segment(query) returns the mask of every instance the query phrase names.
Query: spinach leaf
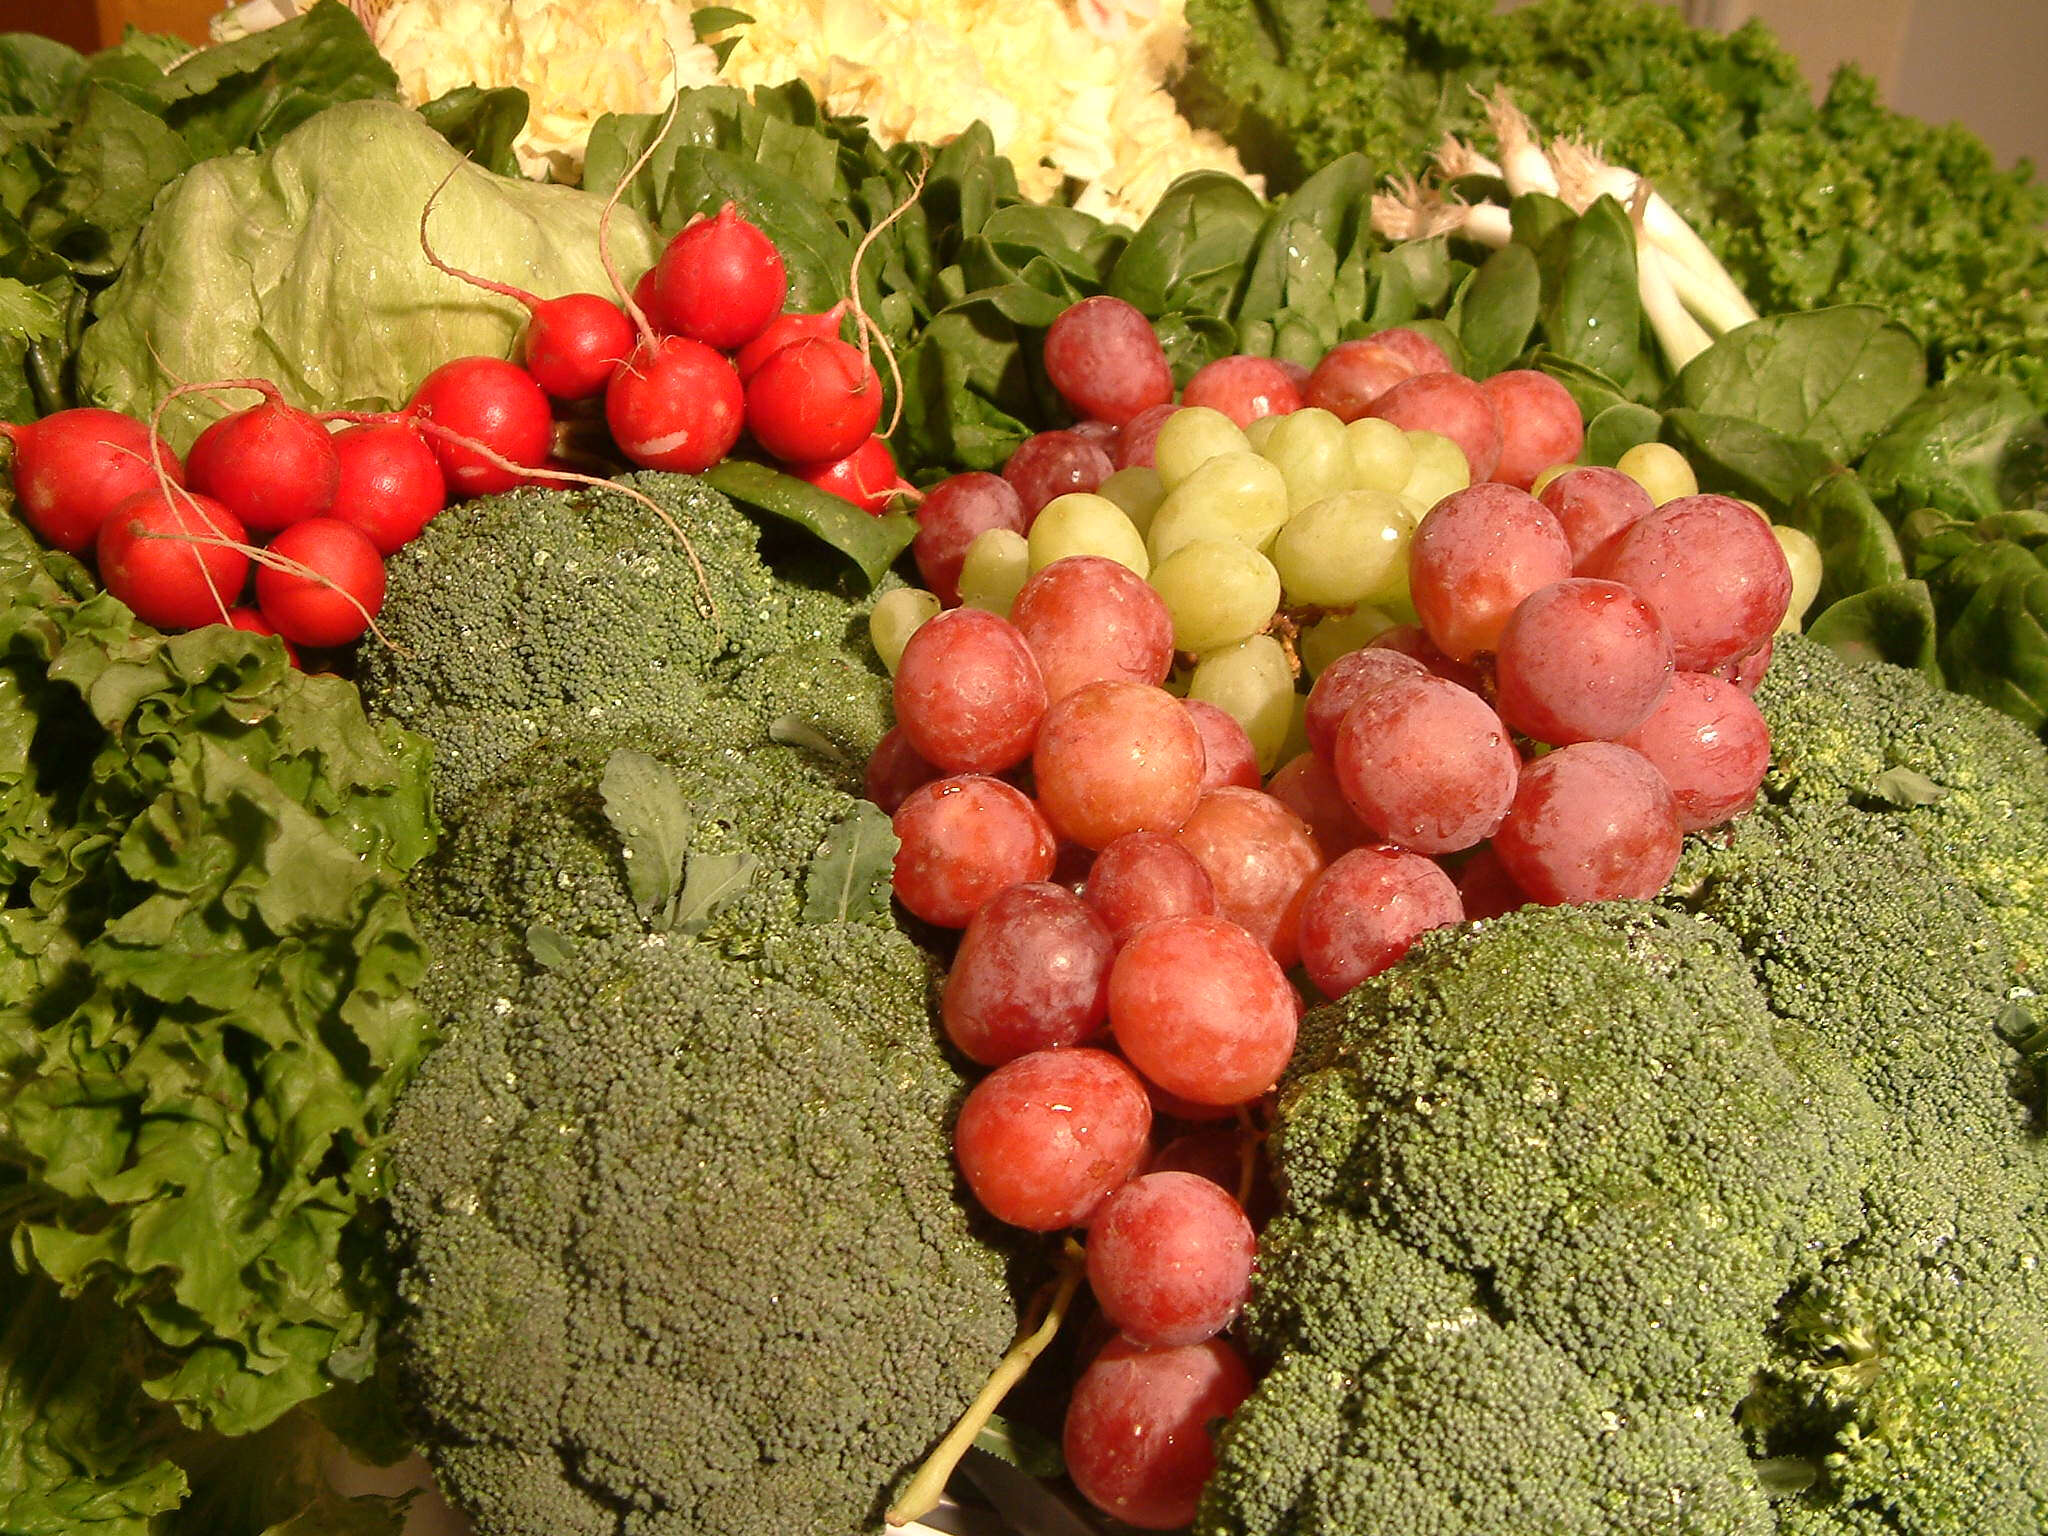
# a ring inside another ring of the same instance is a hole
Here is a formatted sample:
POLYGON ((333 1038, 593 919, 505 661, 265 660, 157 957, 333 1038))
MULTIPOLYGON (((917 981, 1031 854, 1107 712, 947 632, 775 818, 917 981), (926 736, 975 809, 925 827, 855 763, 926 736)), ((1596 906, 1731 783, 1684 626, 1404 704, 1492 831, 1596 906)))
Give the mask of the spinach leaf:
POLYGON ((1223 316, 1228 310, 1243 279, 1244 268, 1268 216, 1267 208, 1241 179, 1221 172, 1197 172, 1179 177, 1125 246, 1112 271, 1105 291, 1129 302, 1154 319, 1173 311, 1223 316))
POLYGON ((1555 231, 1546 238, 1542 252, 1545 278, 1542 313, 1543 334, 1547 345, 1564 358, 1616 378, 1632 371, 1638 351, 1641 320, 1633 230, 1626 214, 1612 198, 1602 196, 1566 231, 1555 231))
POLYGON ((872 584, 908 546, 915 533, 915 520, 902 513, 873 517, 847 501, 765 465, 730 458, 708 470, 702 478, 737 503, 802 527, 852 562, 872 584))
POLYGON ((418 107, 421 116, 469 159, 502 176, 521 174, 513 144, 529 116, 529 99, 524 91, 513 87, 486 89, 462 85, 418 107))
POLYGON ((1873 306, 1845 306, 1769 317, 1731 330, 1688 364, 1675 382, 1674 403, 1711 413, 1751 419, 1786 435, 1807 439, 1839 462, 1850 463, 1924 391, 1926 366, 1923 349, 1913 335, 1873 306))
POLYGON ((1780 520, 1813 536, 1820 550, 1824 574, 1814 602, 1820 610, 1865 590, 1892 585, 1908 575, 1897 537, 1856 475, 1839 469, 1826 474, 1793 500, 1780 520))
POLYGON ((1681 408, 1664 413, 1663 439, 1677 447, 1692 465, 1703 489, 1757 501, 1773 519, 1786 515, 1798 498, 1826 474, 1840 467, 1819 446, 1746 419, 1681 408))
POLYGON ((1899 531, 1914 573, 1926 579, 1941 626, 1939 657, 1950 686, 1983 700, 2038 730, 2048 728, 2048 513, 2033 511, 2002 513, 1978 520, 1951 519, 1927 508, 1907 518, 1899 531))
POLYGON ((1580 458, 1588 464, 1612 466, 1633 447, 1658 440, 1662 419, 1660 413, 1650 407, 1628 401, 1617 401, 1599 410, 1588 419, 1580 458))
POLYGON ((1985 517, 2012 507, 2040 505, 2048 482, 2048 425, 2016 384, 1988 377, 1949 380, 1925 392, 1870 446, 1859 467, 1873 497, 1896 516, 1929 505, 1963 518, 1985 517))
POLYGON ((1506 368, 1523 351, 1536 324, 1541 302, 1541 277, 1536 257, 1524 244, 1512 243, 1493 253, 1474 273, 1462 295, 1456 328, 1472 375, 1483 378, 1506 368))
POLYGON ((1937 684, 1944 682, 1936 655, 1936 616, 1926 584, 1916 580, 1906 580, 1861 591, 1826 608, 1805 629, 1807 636, 1855 662, 1882 661, 1919 671, 1937 684))

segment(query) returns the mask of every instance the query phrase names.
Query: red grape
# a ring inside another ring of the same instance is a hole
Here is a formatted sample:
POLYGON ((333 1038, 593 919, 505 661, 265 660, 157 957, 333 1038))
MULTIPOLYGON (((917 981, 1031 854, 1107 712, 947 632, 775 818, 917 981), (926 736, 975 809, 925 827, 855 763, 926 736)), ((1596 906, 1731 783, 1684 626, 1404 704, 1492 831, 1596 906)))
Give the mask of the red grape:
POLYGON ((1042 356, 1047 375, 1060 394, 1076 412, 1120 426, 1145 409, 1172 401, 1174 384, 1164 350, 1145 315, 1125 300, 1102 294, 1071 305, 1055 319, 1044 337, 1042 356))
POLYGON ((996 773, 1023 761, 1030 753, 1048 702, 1041 672, 1023 636, 1006 619, 979 609, 957 608, 940 613, 917 629, 904 648, 893 683, 893 701, 898 725, 913 748, 936 767, 951 773, 996 773))
POLYGON ((916 510, 917 532, 911 548, 923 585, 949 607, 959 603, 958 577, 969 547, 979 533, 996 527, 1023 534, 1029 521, 1016 491, 1003 477, 979 471, 948 476, 928 491, 916 510))
POLYGON ((1425 430, 1436 432, 1456 442, 1466 457, 1474 484, 1490 480, 1502 448, 1502 424, 1493 402, 1477 382, 1453 372, 1419 373, 1392 386, 1365 409, 1364 415, 1386 419, 1406 431, 1425 430))
POLYGON ((1054 561, 1028 578, 1010 607, 1010 621, 1024 637, 1040 667, 1051 703, 1091 681, 1116 680, 1157 686, 1166 680, 1173 658, 1172 617, 1163 599, 1140 575, 1116 561, 1101 556, 1076 555, 1054 561))
POLYGON ((1571 551, 1556 517, 1535 498, 1511 486, 1488 481, 1451 494, 1436 504, 1417 526, 1410 552, 1411 596, 1424 631, 1453 660, 1468 663, 1481 653, 1493 651, 1511 613, 1530 593, 1572 575, 1571 551))
POLYGON ((1094 860, 1082 895, 1102 918, 1117 943, 1143 924, 1170 916, 1214 914, 1217 906, 1213 885, 1199 861, 1173 837, 1161 832, 1138 830, 1109 842, 1094 860))
POLYGON ((1216 890, 1218 912, 1262 942, 1282 967, 1292 966, 1298 957, 1297 927, 1299 906, 1308 885, 1326 862, 1307 824, 1279 800, 1261 791, 1227 785, 1205 793, 1176 836, 1203 866, 1216 890))
POLYGON ((1682 841, 1674 798, 1662 775, 1640 753, 1619 744, 1593 741, 1564 746, 1525 766, 1510 810, 1494 839, 1494 846, 1513 881, 1535 901, 1551 905, 1621 898, 1651 898, 1661 892, 1675 869, 1682 841))
POLYGON ((1450 659, 1429 638, 1418 625, 1394 625, 1383 630, 1367 643, 1367 648, 1393 650, 1419 661, 1429 673, 1475 692, 1483 692, 1483 679, 1478 669, 1450 659))
POLYGON ((1330 860, 1375 839, 1354 812, 1328 762, 1311 751, 1303 752, 1279 768, 1268 782, 1267 792, 1295 813, 1309 828, 1319 850, 1330 860))
POLYGON ((1481 387, 1493 403, 1502 425, 1502 443, 1491 477, 1526 490, 1542 470, 1575 460, 1584 442, 1584 422, 1577 403, 1563 385, 1549 375, 1533 369, 1511 369, 1484 379, 1481 387))
POLYGON ((1492 835, 1514 799, 1520 763, 1503 722, 1479 696, 1439 677, 1391 680, 1356 703, 1341 723, 1333 764, 1339 784, 1363 824, 1380 839, 1424 854, 1446 853, 1469 847, 1492 835))
POLYGON ((1575 572, 1583 574, 1603 558, 1627 528, 1655 508, 1649 493, 1638 481, 1616 469, 1600 466, 1572 468, 1550 480, 1538 498, 1557 518, 1570 548, 1575 572))
POLYGON ((1147 408, 1130 419, 1121 429, 1113 455, 1115 466, 1118 470, 1134 467, 1153 467, 1159 430, 1179 407, 1171 402, 1147 408))
POLYGON ((1529 898, 1515 883, 1494 847, 1489 843, 1475 850, 1458 871, 1456 883, 1466 921, 1479 921, 1499 916, 1527 905, 1529 898))
POLYGON ((1768 641, 1785 615, 1791 595, 1791 574, 1783 551, 1764 518, 1742 503, 1726 496, 1703 494, 1669 500, 1629 526, 1591 573, 1628 585, 1657 609, 1672 637, 1675 665, 1683 671, 1707 671, 1744 656, 1768 641))
POLYGON ((1182 701, 1202 738, 1205 754, 1205 764, 1201 785, 1203 793, 1228 784, 1257 790, 1261 782, 1256 750, 1242 724, 1219 706, 1204 700, 1188 698, 1182 701))
POLYGON ((941 927, 964 928, 984 902, 1014 883, 1045 880, 1054 868, 1055 839, 1037 809, 1020 790, 995 778, 973 775, 934 779, 909 793, 891 818, 899 844, 892 873, 895 897, 915 916, 941 927))
POLYGON ((1397 351, 1377 340, 1342 341, 1325 354, 1311 373, 1304 395, 1306 405, 1329 411, 1347 423, 1366 415, 1369 405, 1395 384, 1418 373, 1414 365, 1397 351))
POLYGON ((1762 646, 1745 656, 1712 669, 1712 674, 1730 681, 1745 693, 1753 694, 1767 672, 1774 649, 1774 637, 1766 640, 1762 646))
POLYGON ((1167 1092, 1203 1104, 1239 1104, 1255 1098, 1276 1084, 1293 1050, 1300 1004, 1282 969, 1254 936, 1221 916, 1186 916, 1162 919, 1136 930, 1125 942, 1110 970, 1110 1021, 1118 1043, 1135 1069, 1167 1092))
POLYGON ((1277 1205, 1277 1196, 1263 1152, 1263 1138, 1259 1132, 1241 1124, 1205 1126, 1182 1133, 1163 1143, 1145 1166, 1146 1173, 1177 1171, 1205 1177, 1236 1199, 1240 1189, 1246 1187, 1249 1172, 1248 1195, 1241 1204, 1255 1231, 1261 1229, 1277 1205))
POLYGON ((1237 354, 1213 360, 1198 370, 1182 391, 1182 406, 1205 406, 1219 411, 1241 427, 1261 417, 1290 413, 1303 407, 1303 393, 1287 369, 1273 358, 1237 354))
POLYGON ((1370 646, 1344 654, 1324 668, 1310 689, 1304 713, 1304 728, 1311 750, 1327 762, 1334 752, 1337 731, 1344 714, 1360 698, 1391 678, 1404 675, 1419 676, 1427 671, 1422 662, 1400 650, 1382 646, 1370 646))
POLYGON ((1463 920, 1463 907, 1451 878, 1431 859, 1398 849, 1361 847, 1343 855, 1325 869, 1308 891, 1302 907, 1300 933, 1303 966, 1316 987, 1328 998, 1337 999, 1361 981, 1398 962, 1421 933, 1463 920))
POLYGON ((982 906, 966 926, 941 994, 940 1015, 948 1037, 970 1060, 994 1067, 1035 1050, 1078 1044, 1098 1032, 1106 1017, 1108 971, 1114 948, 1108 926, 1082 899, 1058 883, 1032 882, 1007 887, 982 906))
POLYGON ((1115 1338, 1103 1348, 1077 1382, 1067 1410, 1062 1437, 1063 1461, 1078 1490, 1095 1506, 1119 1520, 1142 1529, 1171 1530, 1190 1524, 1215 1462, 1212 1426, 1232 1414, 1252 1392, 1252 1373, 1239 1352, 1224 1339, 1153 1350, 1115 1338))
POLYGON ((916 753, 899 727, 892 726, 879 741, 867 765, 864 778, 864 796, 892 816, 911 792, 920 786, 941 776, 940 771, 916 753))
POLYGON ((1019 445, 1005 465, 1001 476, 1014 488, 1023 506, 1027 525, 1047 503, 1061 495, 1073 492, 1094 492, 1115 468, 1106 450, 1073 431, 1060 430, 1037 433, 1019 445))
POLYGON ((1161 689, 1131 682, 1090 682, 1054 703, 1046 712, 1032 759, 1035 787, 1046 817, 1063 837, 1098 850, 1125 833, 1141 830, 1172 831, 1185 821, 1199 799, 1203 760, 1200 735, 1178 699, 1161 689))
POLYGON ((1416 373, 1455 372, 1451 358, 1438 344, 1412 328, 1396 326, 1374 332, 1366 339, 1390 349, 1408 361, 1416 373))
POLYGON ((1143 1174, 1118 1188, 1099 1207, 1089 1223, 1085 1256, 1089 1285, 1102 1312, 1132 1341, 1152 1347, 1193 1344, 1222 1332, 1246 1301, 1257 1245, 1252 1225, 1233 1195, 1212 1181, 1194 1173, 1165 1171, 1143 1174))
POLYGON ((1087 1046, 1033 1052, 999 1066, 971 1089, 962 1104, 954 1133, 956 1157, 971 1193, 998 1220, 1034 1231, 1052 1231, 1084 1223, 1106 1196, 1132 1176, 1146 1153, 1152 1115, 1144 1087, 1130 1067, 1111 1053, 1087 1046))
POLYGON ((1647 757, 1673 789, 1680 828, 1688 832, 1715 826, 1751 808, 1771 759, 1769 727, 1749 695, 1735 681, 1682 671, 1673 677, 1670 689, 1646 720, 1619 740, 1647 757))
POLYGON ((1620 738, 1643 721, 1664 694, 1672 674, 1672 644, 1655 609, 1627 588, 1611 581, 1578 576, 1535 591, 1516 608, 1500 638, 1496 662, 1497 710, 1509 727, 1555 746, 1583 740, 1620 738))

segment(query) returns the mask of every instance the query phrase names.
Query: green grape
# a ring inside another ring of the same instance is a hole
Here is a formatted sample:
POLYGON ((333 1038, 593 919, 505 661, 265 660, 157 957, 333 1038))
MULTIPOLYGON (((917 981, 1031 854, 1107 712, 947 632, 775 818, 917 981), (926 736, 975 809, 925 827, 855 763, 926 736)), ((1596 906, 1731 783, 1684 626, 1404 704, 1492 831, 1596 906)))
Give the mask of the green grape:
POLYGON ((1337 658, 1365 646, 1387 629, 1394 627, 1397 620, 1378 607, 1362 605, 1348 612, 1328 615, 1304 629, 1298 642, 1298 650, 1305 668, 1311 677, 1317 676, 1337 658))
POLYGON ((1271 773, 1282 761, 1297 708, 1293 673, 1280 641, 1267 634, 1257 634, 1202 656, 1190 680, 1187 696, 1209 702, 1234 717, 1250 737, 1262 776, 1271 773))
POLYGON ((1150 562, 1144 540, 1120 506, 1110 498, 1088 493, 1070 493, 1058 496, 1044 506, 1031 524, 1027 538, 1029 570, 1034 573, 1059 559, 1080 554, 1106 557, 1135 571, 1141 577, 1149 574, 1150 562))
POLYGON ((1780 626, 1781 630, 1798 630, 1819 589, 1823 574, 1821 553, 1815 540, 1803 531, 1789 526, 1773 525, 1772 530, 1788 562, 1792 580, 1792 590, 1786 614, 1780 626))
POLYGON ((1311 407, 1267 419, 1277 423, 1257 450, 1279 468, 1286 484, 1289 508, 1297 510, 1351 487, 1355 476, 1350 442, 1343 422, 1330 411, 1311 407))
POLYGON ((1204 538, 1182 545, 1155 567, 1150 580, 1172 615, 1175 648, 1201 654, 1233 643, 1263 629, 1278 609, 1281 583, 1271 563, 1256 551, 1230 539, 1204 538))
POLYGON ((1213 456, 1166 495, 1149 526, 1146 541, 1155 564, 1196 538, 1230 538, 1257 550, 1270 542, 1288 516, 1286 484, 1279 469, 1261 456, 1245 451, 1213 456))
POLYGON ((1637 445, 1622 454, 1614 467, 1642 485, 1656 505, 1698 492, 1698 482, 1693 469, 1678 450, 1666 444, 1654 442, 1637 445))
POLYGON ((876 600, 869 619, 870 635, 876 650, 888 671, 893 675, 909 639, 922 625, 942 610, 941 600, 931 592, 912 586, 889 591, 876 600))
POLYGON ((1132 466, 1115 472, 1098 487, 1097 494, 1117 503, 1141 535, 1146 533, 1166 492, 1156 470, 1148 466, 1132 466))
POLYGON ((1575 462, 1569 461, 1548 466, 1538 472, 1530 485, 1530 494, 1540 499, 1545 488, 1554 480, 1566 472, 1583 466, 1575 462))
POLYGON ((1221 453, 1251 452, 1244 434, 1230 418, 1212 408, 1195 406, 1181 408, 1168 417, 1157 436, 1154 455, 1155 468, 1169 493, 1205 461, 1221 453))
POLYGON ((1415 467, 1416 450, 1407 433, 1393 423, 1380 418, 1365 417, 1349 422, 1344 429, 1352 467, 1351 486, 1362 489, 1401 491, 1407 485, 1415 467))
POLYGON ((1268 443, 1285 417, 1281 415, 1257 417, 1242 428, 1247 441, 1254 452, 1265 454, 1268 443))
POLYGON ((1017 594, 1029 574, 1029 548, 1025 536, 1007 528, 989 528, 977 535, 969 546, 960 572, 959 587, 962 604, 1006 616, 1017 594))
POLYGON ((1408 582, 1408 553, 1416 523, 1404 498, 1384 491, 1348 490, 1303 507, 1290 518, 1274 540, 1271 555, 1289 602, 1323 607, 1347 607, 1405 594, 1408 582))
POLYGON ((1470 467, 1463 451, 1455 441, 1441 434, 1417 429, 1406 434, 1415 456, 1414 468, 1401 492, 1428 509, 1444 497, 1471 484, 1470 467))

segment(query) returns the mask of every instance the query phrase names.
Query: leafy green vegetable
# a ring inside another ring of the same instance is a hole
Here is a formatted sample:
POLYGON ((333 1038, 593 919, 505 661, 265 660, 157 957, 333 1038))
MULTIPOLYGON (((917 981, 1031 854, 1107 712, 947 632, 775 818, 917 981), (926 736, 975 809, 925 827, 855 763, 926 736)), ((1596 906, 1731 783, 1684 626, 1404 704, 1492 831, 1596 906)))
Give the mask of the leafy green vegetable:
MULTIPOLYGON (((435 207, 431 231, 438 254, 458 267, 548 296, 579 290, 609 291, 596 240, 602 201, 588 192, 498 176, 468 162, 418 115, 390 103, 358 102, 336 106, 309 119, 265 152, 203 161, 164 196, 122 275, 101 298, 80 359, 80 385, 95 403, 144 416, 175 381, 267 376, 304 409, 383 409, 401 405, 429 370, 455 356, 510 353, 526 317, 523 307, 432 269, 419 246, 420 210, 453 167, 435 207)), ((638 216, 622 209, 609 230, 612 256, 622 271, 638 272, 654 259, 654 237, 638 216)), ((235 400, 183 395, 164 413, 165 434, 180 449, 235 400)))
POLYGON ((1948 518, 1931 509, 1909 515, 1900 529, 1913 572, 1925 580, 1940 620, 1939 653, 1942 669, 1952 687, 1990 703, 2030 725, 2048 732, 2048 512, 2030 510, 1996 514, 1977 520, 1948 518))
POLYGON ((802 528, 851 561, 871 584, 878 580, 908 546, 916 533, 915 518, 901 513, 876 516, 783 472, 746 460, 728 459, 708 470, 703 478, 733 500, 802 528))
POLYGON ((608 758, 599 786, 606 818, 620 837, 628 884, 635 904, 657 929, 674 926, 673 902, 683 886, 688 847, 695 823, 673 771, 643 751, 622 747, 608 758), (666 911, 666 920, 656 920, 666 911))
POLYGON ((898 844, 889 817, 869 801, 858 801, 844 818, 828 832, 806 878, 802 922, 869 921, 889 911, 893 863, 898 844))
POLYGON ((500 176, 515 177, 521 173, 513 144, 527 119, 531 105, 525 91, 512 87, 482 88, 463 85, 419 106, 422 118, 467 157, 500 176))
POLYGON ((1873 497, 1899 515, 1929 505, 1958 517, 1987 517, 2013 506, 2038 504, 2048 489, 2048 426, 2018 387, 2004 381, 1979 378, 1946 381, 1932 389, 1906 409, 1865 454, 1859 468, 1873 497))

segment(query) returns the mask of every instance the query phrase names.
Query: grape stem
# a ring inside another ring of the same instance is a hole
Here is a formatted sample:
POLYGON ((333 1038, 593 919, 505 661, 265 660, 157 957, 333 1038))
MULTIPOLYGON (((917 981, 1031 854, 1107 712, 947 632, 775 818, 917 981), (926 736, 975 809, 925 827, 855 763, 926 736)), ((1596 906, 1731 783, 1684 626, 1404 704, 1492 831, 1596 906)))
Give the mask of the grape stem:
POLYGON ((1009 1391, 1056 1336, 1085 1274, 1085 1252, 1071 1237, 1065 1241, 1056 1275, 1039 1290, 1015 1341, 992 1372, 978 1395, 922 1464, 884 1517, 891 1527, 917 1522, 936 1508, 952 1474, 1009 1391))

